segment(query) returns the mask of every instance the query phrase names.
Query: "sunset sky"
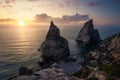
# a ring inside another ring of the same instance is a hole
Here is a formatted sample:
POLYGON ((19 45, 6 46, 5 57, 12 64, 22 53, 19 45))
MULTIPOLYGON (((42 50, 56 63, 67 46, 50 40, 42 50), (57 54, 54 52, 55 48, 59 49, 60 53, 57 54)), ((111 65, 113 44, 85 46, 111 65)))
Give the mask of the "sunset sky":
POLYGON ((37 23, 47 23, 52 20, 56 22, 56 23, 65 24, 73 24, 77 26, 79 25, 85 21, 91 19, 91 18, 94 19, 95 24, 98 25, 120 25, 120 0, 0 0, 0 23, 4 22, 17 21, 21 20, 26 21, 37 23))

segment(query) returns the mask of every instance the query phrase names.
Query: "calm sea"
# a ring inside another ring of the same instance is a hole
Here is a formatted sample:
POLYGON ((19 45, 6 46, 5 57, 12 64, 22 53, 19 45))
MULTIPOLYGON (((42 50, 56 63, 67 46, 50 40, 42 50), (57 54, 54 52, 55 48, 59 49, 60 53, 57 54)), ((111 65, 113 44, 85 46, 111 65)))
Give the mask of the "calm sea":
MULTIPOLYGON (((26 66, 30 68, 34 68, 38 67, 37 61, 38 61, 40 57, 40 53, 36 51, 44 40, 49 27, 37 27, 33 26, 25 27, 16 27, 4 25, 0 25, 0 80, 4 79, 16 74, 21 66, 26 66)), ((76 44, 75 39, 77 36, 81 27, 59 27, 61 32, 61 35, 66 38, 69 42, 69 46, 71 53, 71 54, 75 54, 80 53, 81 50, 77 43, 76 44)), ((100 35, 102 38, 103 39, 115 33, 120 32, 120 26, 112 26, 106 27, 100 26, 102 27, 97 27, 95 28, 99 29, 100 35)))

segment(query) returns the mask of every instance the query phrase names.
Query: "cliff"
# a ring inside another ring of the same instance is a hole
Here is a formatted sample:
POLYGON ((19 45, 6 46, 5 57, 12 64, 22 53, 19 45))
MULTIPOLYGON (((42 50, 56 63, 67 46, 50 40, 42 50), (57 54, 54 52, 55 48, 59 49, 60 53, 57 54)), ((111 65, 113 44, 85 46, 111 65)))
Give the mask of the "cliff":
POLYGON ((107 38, 100 43, 99 48, 101 51, 108 51, 112 57, 116 59, 116 60, 120 60, 120 33, 118 33, 112 36, 107 38))

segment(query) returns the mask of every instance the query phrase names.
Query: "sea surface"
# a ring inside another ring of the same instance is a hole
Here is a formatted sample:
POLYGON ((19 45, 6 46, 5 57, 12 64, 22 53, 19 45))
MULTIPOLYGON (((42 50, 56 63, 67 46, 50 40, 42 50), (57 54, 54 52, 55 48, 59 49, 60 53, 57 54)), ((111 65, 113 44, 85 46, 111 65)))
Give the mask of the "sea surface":
MULTIPOLYGON (((39 67, 37 63, 39 61, 40 57, 40 52, 37 51, 40 46, 40 45, 44 40, 47 32, 49 28, 50 27, 33 26, 26 26, 24 27, 16 26, 0 25, 0 80, 3 80, 7 78, 16 74, 21 66, 25 66, 34 69, 39 67)), ((76 38, 78 34, 81 27, 72 27, 74 26, 69 27, 65 27, 61 26, 63 27, 58 27, 60 28, 60 32, 62 36, 68 40, 69 44, 69 46, 71 54, 77 54, 79 55, 82 50, 75 41, 76 38)), ((99 30, 101 38, 103 39, 109 36, 118 32, 120 32, 120 26, 101 26, 97 27, 94 27, 99 30)))

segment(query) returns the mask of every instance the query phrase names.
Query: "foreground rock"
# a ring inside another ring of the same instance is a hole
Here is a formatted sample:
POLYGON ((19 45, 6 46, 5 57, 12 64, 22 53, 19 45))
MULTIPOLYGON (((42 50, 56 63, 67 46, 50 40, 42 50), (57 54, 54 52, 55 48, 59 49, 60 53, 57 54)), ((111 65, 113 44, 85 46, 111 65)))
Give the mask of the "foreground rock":
POLYGON ((86 80, 120 80, 120 67, 119 69, 120 65, 120 33, 114 35, 110 37, 109 37, 104 40, 99 44, 98 43, 98 48, 95 49, 91 51, 87 54, 85 58, 87 58, 87 62, 83 68, 84 69, 79 70, 78 72, 74 73, 74 77, 75 76, 78 78, 82 78, 86 80))
POLYGON ((31 69, 26 68, 28 67, 20 67, 19 71, 19 75, 32 75, 33 74, 33 70, 31 69))
POLYGON ((119 60, 120 60, 120 33, 114 35, 110 37, 109 37, 102 41, 100 45, 99 46, 100 51, 104 51, 102 52, 108 51, 108 52, 114 59, 119 60))
POLYGON ((81 65, 76 62, 68 62, 60 61, 60 62, 52 64, 50 67, 51 68, 58 68, 63 70, 69 74, 70 75, 74 74, 75 73, 82 68, 82 65, 81 65))
POLYGON ((100 41, 100 36, 98 30, 96 29, 94 29, 93 20, 88 20, 90 21, 86 22, 80 31, 77 38, 76 37, 76 41, 77 41, 81 44, 87 46, 92 46, 98 44, 101 40, 100 41))
POLYGON ((61 36, 60 37, 60 32, 59 28, 57 28, 56 24, 55 26, 53 22, 51 22, 50 27, 45 40, 41 45, 39 51, 40 49, 41 54, 42 62, 47 62, 54 61, 52 62, 66 59, 69 57, 70 53, 68 45, 68 41, 64 38, 61 36))
MULTIPOLYGON (((119 67, 120 67, 120 33, 116 34, 110 37, 109 37, 102 41, 101 43, 99 44, 99 48, 89 52, 88 56, 89 58, 88 58, 89 59, 88 62, 85 67, 87 66, 89 70, 86 71, 88 71, 91 70, 91 72, 89 72, 89 75, 84 78, 90 78, 90 77, 93 78, 94 77, 95 80, 120 80, 120 68, 119 67)), ((79 75, 81 75, 84 72, 84 75, 86 75, 86 73, 88 74, 88 72, 85 73, 84 71, 86 70, 82 69, 83 71, 82 73, 79 73, 79 75)), ((92 80, 91 78, 90 80, 92 80)), ((82 77, 80 76, 80 77, 82 77)), ((78 76, 77 77, 78 77, 78 76)))
POLYGON ((76 80, 74 79, 68 75, 69 74, 64 71, 64 70, 56 68, 48 68, 46 69, 42 69, 44 70, 37 71, 31 76, 23 75, 18 77, 12 80, 76 80))
POLYGON ((13 79, 9 79, 12 80, 80 80, 75 78, 78 78, 74 76, 74 78, 72 75, 82 69, 82 65, 78 64, 77 61, 78 60, 74 61, 67 62, 63 61, 60 61, 56 63, 54 63, 48 68, 43 69, 35 71, 33 71, 31 75, 28 75, 29 71, 28 73, 28 68, 25 67, 21 67, 19 70, 19 76, 13 79))

